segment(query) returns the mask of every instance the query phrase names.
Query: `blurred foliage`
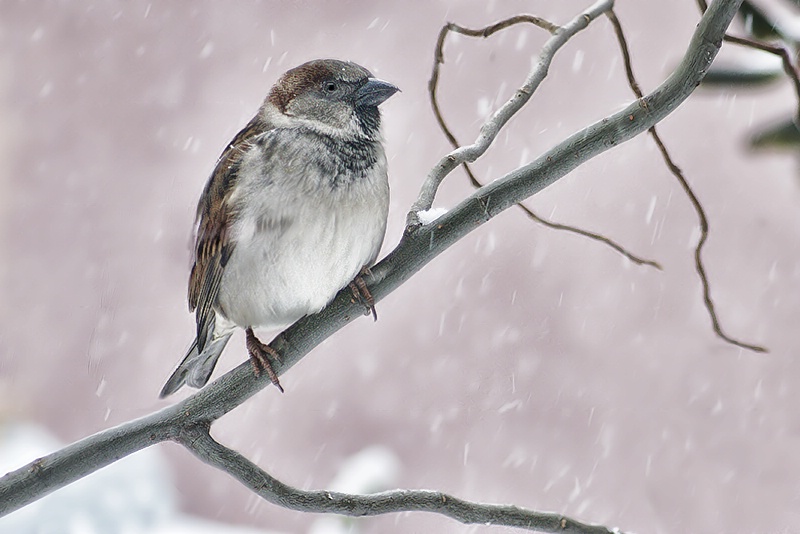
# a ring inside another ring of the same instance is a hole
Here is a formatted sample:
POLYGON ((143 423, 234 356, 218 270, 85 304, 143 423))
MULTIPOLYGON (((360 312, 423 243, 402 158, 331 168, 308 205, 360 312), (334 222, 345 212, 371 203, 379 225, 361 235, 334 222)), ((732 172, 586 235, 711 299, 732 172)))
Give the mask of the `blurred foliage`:
POLYGON ((759 7, 748 0, 744 0, 740 8, 738 15, 740 19, 743 19, 745 29, 749 35, 757 39, 765 41, 779 39, 783 37, 779 29, 779 25, 774 21, 759 7))
POLYGON ((750 141, 751 147, 755 149, 770 148, 780 148, 797 149, 800 145, 800 132, 793 118, 789 118, 763 128, 751 136, 750 141))
MULTIPOLYGON (((780 56, 757 48, 759 44, 785 49, 791 58, 792 67, 797 74, 798 47, 800 39, 800 0, 776 0, 770 5, 764 0, 758 1, 744 0, 738 14, 746 38, 754 43, 751 54, 740 56, 738 60, 717 61, 711 68, 703 82, 704 86, 718 90, 737 90, 767 86, 785 78, 787 74, 784 70, 780 56)), ((755 149, 785 149, 796 150, 800 149, 800 129, 797 124, 800 113, 800 100, 795 105, 796 113, 792 116, 782 118, 758 129, 750 135, 749 146, 755 149)))

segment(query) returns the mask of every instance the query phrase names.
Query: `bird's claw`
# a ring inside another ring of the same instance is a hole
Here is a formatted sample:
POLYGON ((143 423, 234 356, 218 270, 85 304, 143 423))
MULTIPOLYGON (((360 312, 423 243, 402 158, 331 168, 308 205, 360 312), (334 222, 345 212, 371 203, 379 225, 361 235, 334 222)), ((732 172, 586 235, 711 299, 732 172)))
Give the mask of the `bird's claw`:
POLYGON ((266 372, 272 382, 283 394, 284 390, 279 381, 278 376, 269 359, 269 355, 282 364, 282 359, 280 355, 276 350, 260 341, 255 335, 252 328, 246 328, 246 343, 251 363, 253 367, 255 375, 259 377, 262 371, 266 372))
POLYGON ((366 284, 362 276, 364 274, 371 274, 367 268, 365 268, 354 279, 349 285, 355 302, 360 302, 365 308, 364 315, 368 315, 371 313, 375 321, 377 321, 377 312, 375 306, 375 301, 366 284))

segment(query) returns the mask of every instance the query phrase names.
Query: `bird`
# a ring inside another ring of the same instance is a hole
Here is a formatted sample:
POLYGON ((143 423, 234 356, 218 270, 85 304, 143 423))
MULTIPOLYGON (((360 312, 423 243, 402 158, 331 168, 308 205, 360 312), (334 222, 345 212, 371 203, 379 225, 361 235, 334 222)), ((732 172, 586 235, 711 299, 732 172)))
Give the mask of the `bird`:
POLYGON ((319 58, 286 71, 275 83, 255 115, 223 150, 198 202, 195 226, 195 240, 188 292, 189 308, 196 318, 196 339, 159 394, 162 399, 185 385, 201 389, 208 381, 227 342, 238 327, 245 330, 247 351, 256 376, 265 371, 279 390, 284 391, 268 357, 280 360, 279 353, 256 337, 254 329, 280 329, 324 308, 340 290, 350 285, 354 295, 375 315, 374 301, 362 277, 377 259, 386 231, 389 203, 389 185, 379 106, 400 89, 373 76, 369 70, 353 62, 319 58))

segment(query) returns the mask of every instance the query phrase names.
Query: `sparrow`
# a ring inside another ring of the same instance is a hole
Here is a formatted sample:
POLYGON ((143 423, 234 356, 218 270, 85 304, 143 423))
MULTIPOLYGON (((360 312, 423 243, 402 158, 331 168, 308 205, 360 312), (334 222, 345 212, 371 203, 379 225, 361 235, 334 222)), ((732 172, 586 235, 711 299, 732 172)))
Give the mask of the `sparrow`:
POLYGON ((389 193, 386 158, 380 131, 381 116, 378 107, 400 89, 374 77, 367 69, 351 62, 324 59, 307 62, 284 73, 273 86, 257 113, 223 150, 198 203, 195 231, 194 261, 189 280, 188 304, 196 319, 196 339, 159 394, 163 399, 186 384, 197 389, 205 385, 235 328, 245 329, 247 350, 256 375, 266 371, 275 385, 283 391, 268 357, 280 359, 279 353, 255 337, 254 328, 282 329, 302 317, 320 311, 348 284, 362 303, 374 312, 374 302, 360 276, 375 262, 383 241, 388 217, 389 193))

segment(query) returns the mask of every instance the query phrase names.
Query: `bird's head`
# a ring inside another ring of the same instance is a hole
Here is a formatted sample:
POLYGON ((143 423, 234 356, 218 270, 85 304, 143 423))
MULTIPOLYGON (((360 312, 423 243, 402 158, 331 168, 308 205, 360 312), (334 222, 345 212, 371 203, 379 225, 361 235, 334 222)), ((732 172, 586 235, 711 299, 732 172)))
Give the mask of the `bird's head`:
POLYGON ((368 70, 354 63, 330 59, 322 59, 307 62, 284 73, 272 88, 265 103, 265 107, 270 107, 291 123, 306 123, 327 133, 339 133, 360 134, 375 138, 378 134, 381 119, 378 106, 399 90, 396 86, 373 77, 368 70))

